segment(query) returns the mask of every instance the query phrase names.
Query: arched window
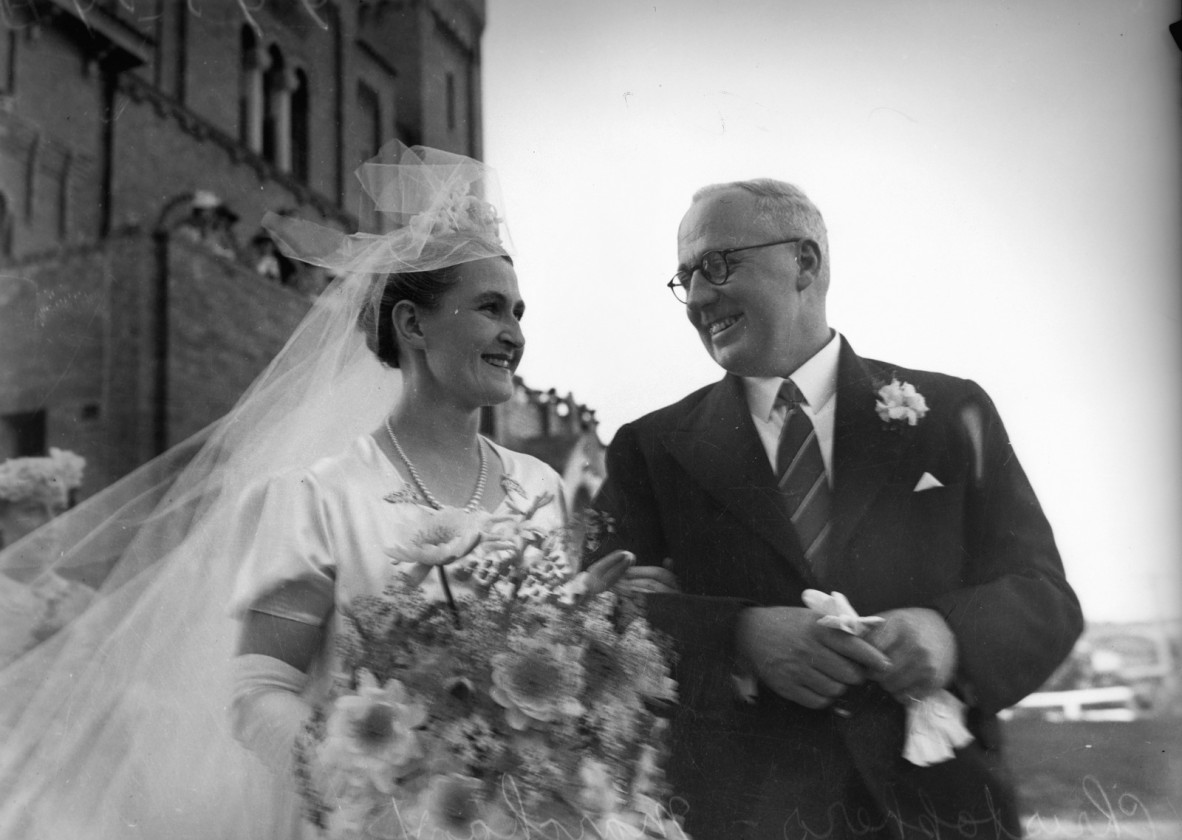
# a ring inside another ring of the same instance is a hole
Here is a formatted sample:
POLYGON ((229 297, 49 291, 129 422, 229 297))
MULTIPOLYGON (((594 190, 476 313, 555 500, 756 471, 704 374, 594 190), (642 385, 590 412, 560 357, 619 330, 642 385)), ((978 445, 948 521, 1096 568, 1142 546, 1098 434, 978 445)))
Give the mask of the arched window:
POLYGON ((291 167, 290 123, 291 117, 291 93, 287 67, 282 52, 275 44, 267 50, 269 62, 263 81, 263 94, 264 106, 262 138, 262 153, 264 158, 272 162, 281 170, 288 171, 291 167))
POLYGON ((299 180, 307 181, 309 176, 309 120, 310 100, 308 76, 302 69, 295 72, 295 86, 291 99, 291 171, 299 180))
POLYGON ((244 24, 241 31, 240 46, 239 134, 240 142, 255 152, 261 152, 263 144, 263 57, 254 28, 244 24))

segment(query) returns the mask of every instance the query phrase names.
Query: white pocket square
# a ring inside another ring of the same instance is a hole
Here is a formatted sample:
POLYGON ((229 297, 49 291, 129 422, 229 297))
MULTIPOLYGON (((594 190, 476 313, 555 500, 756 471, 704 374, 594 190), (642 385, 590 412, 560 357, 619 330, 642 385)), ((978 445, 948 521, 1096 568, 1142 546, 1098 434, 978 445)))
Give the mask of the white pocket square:
POLYGON ((913 489, 913 492, 919 492, 945 486, 939 480, 926 471, 921 477, 913 489))

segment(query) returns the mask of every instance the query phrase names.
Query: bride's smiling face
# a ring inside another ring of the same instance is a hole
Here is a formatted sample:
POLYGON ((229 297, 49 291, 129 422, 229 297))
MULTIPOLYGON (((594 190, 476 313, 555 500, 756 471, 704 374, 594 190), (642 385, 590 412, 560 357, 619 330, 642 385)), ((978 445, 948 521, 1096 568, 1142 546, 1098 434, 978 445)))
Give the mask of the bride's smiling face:
POLYGON ((521 321, 525 308, 519 292, 516 274, 510 262, 501 258, 490 258, 467 263, 459 267, 460 279, 445 292, 434 309, 417 313, 426 387, 432 387, 462 406, 473 408, 501 403, 512 397, 514 373, 521 359, 525 342, 521 321))

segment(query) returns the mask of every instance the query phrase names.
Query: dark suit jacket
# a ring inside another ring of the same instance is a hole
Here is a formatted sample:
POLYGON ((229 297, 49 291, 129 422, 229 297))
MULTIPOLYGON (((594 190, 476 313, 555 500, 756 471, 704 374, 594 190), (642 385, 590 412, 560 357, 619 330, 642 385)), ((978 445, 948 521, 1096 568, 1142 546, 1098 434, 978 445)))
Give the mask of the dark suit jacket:
POLYGON ((651 620, 674 639, 682 704, 674 715, 669 774, 695 840, 747 837, 1001 837, 1020 834, 1016 807, 1000 756, 995 714, 1037 688, 1069 652, 1083 625, 1078 603, 1064 576, 1051 531, 989 398, 974 382, 862 359, 843 341, 840 355, 833 452, 835 541, 825 569, 810 569, 774 486, 773 474, 749 413, 740 379, 730 376, 619 429, 608 451, 608 477, 594 504, 609 526, 602 530, 594 556, 626 547, 645 565, 670 557, 684 594, 648 597, 651 620), (858 687, 827 711, 808 710, 762 687, 755 705, 739 702, 733 688, 735 623, 739 610, 752 605, 799 605, 804 588, 843 592, 861 615, 920 605, 941 613, 958 642, 958 673, 953 688, 970 706, 969 722, 977 740, 948 762, 921 769, 902 760, 905 710, 876 684, 858 687), (875 412, 876 390, 894 378, 911 383, 926 399, 930 411, 916 426, 884 423, 875 412), (914 493, 925 471, 945 486, 914 493))

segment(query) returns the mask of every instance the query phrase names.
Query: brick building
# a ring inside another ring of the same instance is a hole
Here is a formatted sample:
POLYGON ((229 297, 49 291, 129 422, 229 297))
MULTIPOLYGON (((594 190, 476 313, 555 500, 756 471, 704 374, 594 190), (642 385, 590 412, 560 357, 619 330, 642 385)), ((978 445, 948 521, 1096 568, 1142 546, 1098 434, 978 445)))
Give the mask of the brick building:
MULTIPOLYGON (((485 0, 268 0, 264 4, 221 0, 4 0, 0 5, 0 458, 43 453, 50 445, 75 450, 89 459, 82 497, 101 488, 223 414, 280 347, 325 279, 276 257, 256 223, 266 210, 284 211, 355 230, 360 188, 352 170, 391 138, 481 157, 480 41, 485 21, 485 0)), ((536 449, 568 476, 572 500, 594 490, 602 476, 602 456, 592 412, 568 399, 521 385, 518 399, 485 412, 486 431, 506 444, 536 449)))

